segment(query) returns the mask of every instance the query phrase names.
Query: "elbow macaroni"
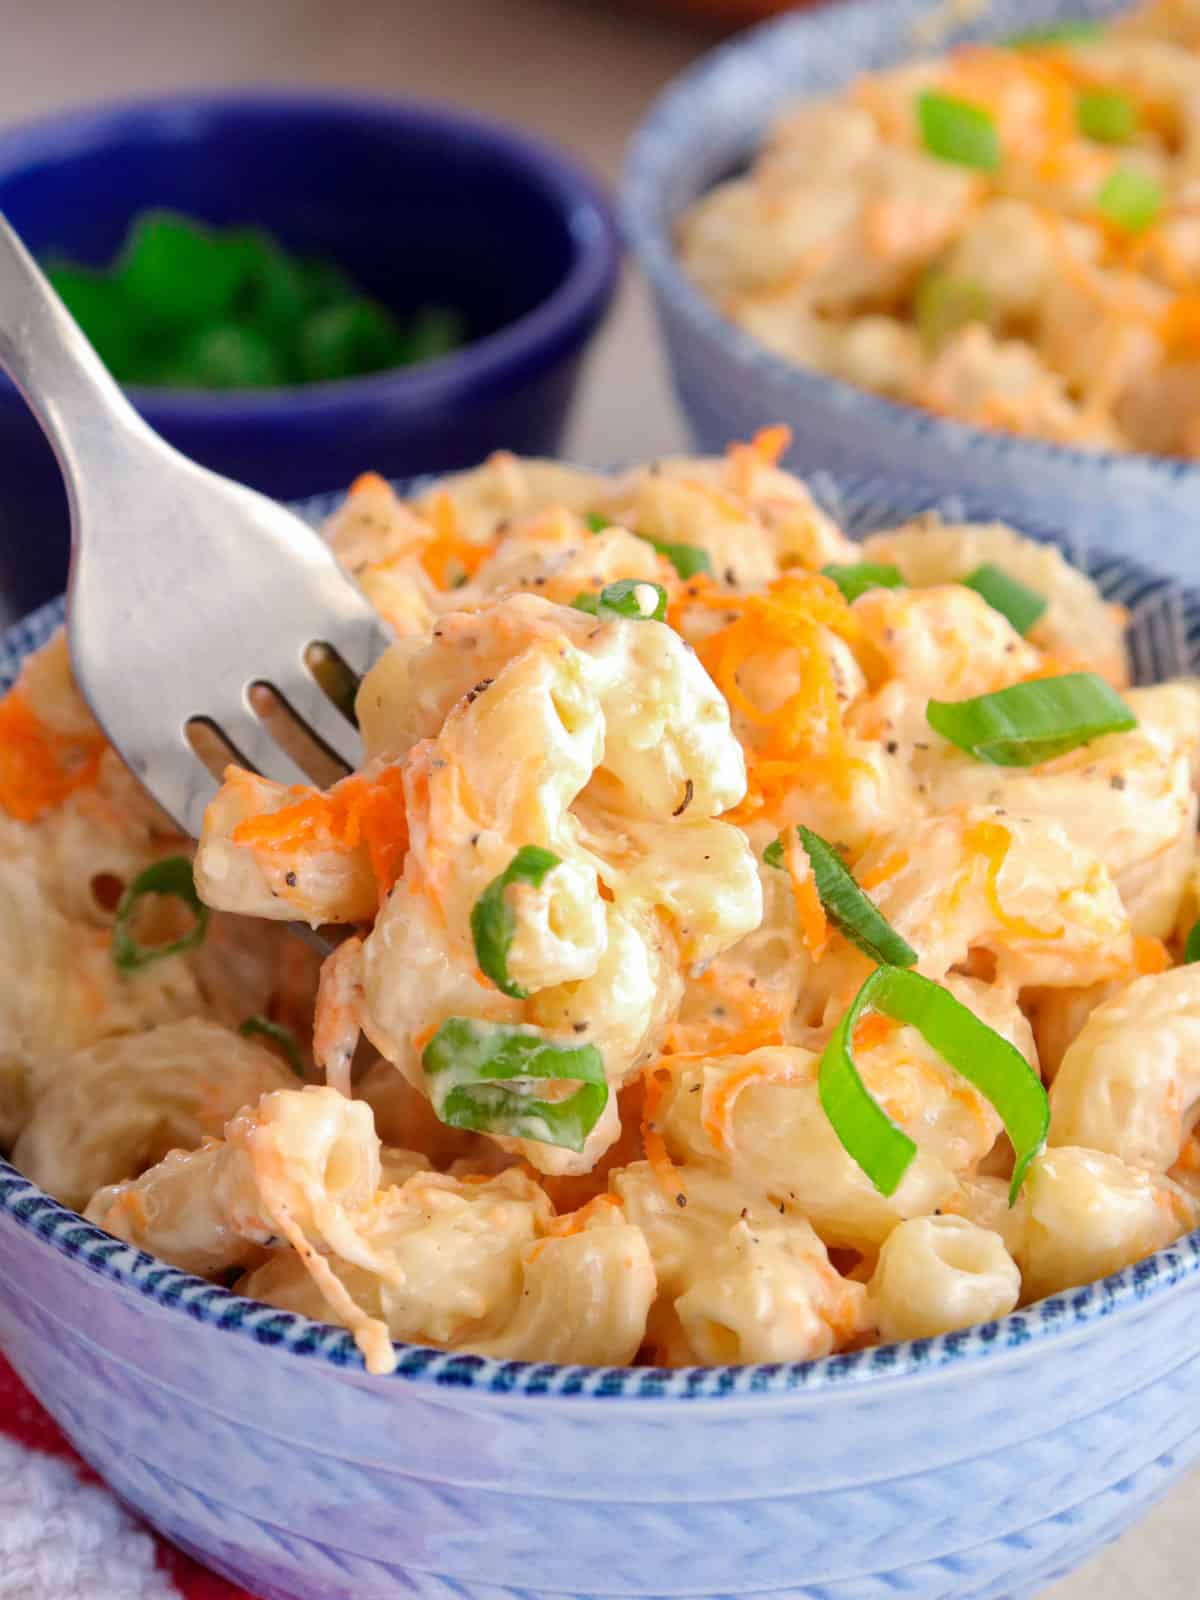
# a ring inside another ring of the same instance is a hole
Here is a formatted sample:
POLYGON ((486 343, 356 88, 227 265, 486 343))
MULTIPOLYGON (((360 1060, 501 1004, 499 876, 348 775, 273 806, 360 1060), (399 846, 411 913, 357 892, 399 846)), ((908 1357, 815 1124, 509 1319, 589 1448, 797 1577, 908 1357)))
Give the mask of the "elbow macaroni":
MULTIPOLYGON (((124 971, 111 954, 116 900, 145 867, 185 848, 120 768, 73 689, 61 640, 31 660, 0 714, 0 943, 40 980, 0 989, 0 1139, 28 1175, 121 1239, 269 1304, 346 1326, 374 1371, 389 1371, 396 1339, 511 1360, 680 1364, 810 1360, 867 1342, 946 1334, 1129 1264, 1194 1226, 1200 982, 1178 959, 1195 913, 1200 701, 1191 682, 1126 691, 1138 726, 1031 768, 988 766, 937 736, 925 718, 929 696, 961 699, 1070 669, 1127 682, 1122 617, 1056 552, 1000 527, 922 521, 853 545, 777 461, 785 433, 769 430, 718 460, 668 460, 609 479, 503 455, 406 503, 370 474, 356 484, 328 537, 398 635, 357 693, 365 765, 329 789, 285 789, 232 769, 207 815, 194 878, 214 913, 203 945, 124 971), (1009 1208, 1013 1152, 996 1108, 915 1029, 874 1015, 852 1044, 862 1084, 917 1150, 893 1193, 884 1196, 847 1152, 823 1107, 818 1065, 832 1031, 873 966, 823 908, 795 823, 820 832, 932 980, 1051 1079, 1051 1136, 1009 1208), (1027 638, 960 580, 987 562, 1039 593, 1048 605, 1027 638), (848 600, 820 568, 866 559, 895 565, 904 581, 848 600), (664 590, 667 621, 610 613, 595 597, 623 580, 664 590), (346 924, 323 967, 278 923, 346 924)), ((152 900, 138 912, 138 942, 178 937, 177 906, 152 900)), ((869 127, 828 154, 855 167, 869 127)), ((952 173, 934 198, 950 215, 964 176, 952 173)), ((781 171, 802 156, 783 138, 770 156, 781 171)))

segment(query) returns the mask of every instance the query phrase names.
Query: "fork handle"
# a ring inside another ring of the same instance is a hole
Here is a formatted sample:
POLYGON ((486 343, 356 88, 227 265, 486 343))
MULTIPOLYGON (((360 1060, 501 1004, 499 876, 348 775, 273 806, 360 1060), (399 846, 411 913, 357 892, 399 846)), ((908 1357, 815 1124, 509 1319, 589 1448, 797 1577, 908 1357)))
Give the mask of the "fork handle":
POLYGON ((132 407, 8 221, 0 213, 0 366, 18 387, 49 440, 63 472, 74 512, 78 488, 90 472, 107 462, 110 475, 113 452, 123 430, 154 437, 132 407))

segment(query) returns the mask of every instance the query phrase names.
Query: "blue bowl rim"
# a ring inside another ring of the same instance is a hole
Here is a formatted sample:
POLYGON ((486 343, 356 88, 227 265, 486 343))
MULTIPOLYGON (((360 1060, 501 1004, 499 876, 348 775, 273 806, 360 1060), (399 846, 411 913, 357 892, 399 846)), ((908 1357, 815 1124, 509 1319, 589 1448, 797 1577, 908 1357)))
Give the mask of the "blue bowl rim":
POLYGON ((226 92, 211 90, 94 103, 0 129, 0 184, 30 164, 89 143, 100 149, 122 125, 229 111, 286 116, 329 115, 394 127, 419 124, 469 139, 498 153, 559 209, 573 242, 573 256, 564 276, 550 294, 516 320, 453 353, 421 366, 292 387, 218 392, 128 384, 123 388, 137 408, 163 427, 214 420, 236 427, 282 411, 321 422, 343 410, 402 401, 410 407, 443 409, 488 392, 512 388, 584 341, 603 318, 616 290, 622 247, 614 207, 601 182, 566 152, 514 126, 430 100, 263 87, 226 92))
MULTIPOLYGON (((899 435, 942 435, 947 459, 967 463, 973 451, 1010 459, 1012 471, 1036 461, 1109 472, 1135 468, 1171 479, 1200 483, 1200 464, 1176 457, 1080 447, 976 426, 894 400, 792 361, 770 349, 720 313, 682 270, 671 240, 671 222, 661 203, 662 190, 696 117, 718 100, 713 86, 746 57, 778 49, 793 55, 816 30, 856 33, 874 18, 884 18, 893 0, 841 0, 836 10, 827 3, 767 20, 714 47, 669 82, 654 99, 627 143, 617 207, 624 236, 658 295, 743 370, 790 386, 812 402, 832 397, 841 412, 861 426, 899 435)), ((1048 0, 1036 7, 1039 21, 1063 12, 1106 15, 1125 7, 1129 0, 1048 0)), ((960 29, 948 29, 948 43, 961 37, 1001 37, 1012 28, 987 33, 987 16, 960 29)), ((783 96, 771 109, 806 98, 803 92, 783 96)))
MULTIPOLYGON (((364 1374, 362 1358, 347 1330, 263 1305, 177 1269, 118 1240, 49 1197, 0 1156, 0 1211, 61 1256, 81 1261, 88 1270, 174 1314, 303 1359, 314 1359, 372 1385, 408 1382, 491 1395, 633 1402, 761 1402, 840 1392, 844 1388, 929 1377, 967 1360, 990 1363, 1037 1345, 1055 1344, 1113 1314, 1127 1314, 1200 1276, 1200 1228, 1113 1275, 1048 1298, 995 1321, 937 1337, 877 1346, 805 1362, 669 1369, 645 1367, 585 1367, 523 1361, 504 1361, 395 1342, 397 1370, 384 1379, 364 1374)), ((819 498, 836 503, 844 491, 851 499, 956 504, 956 515, 988 521, 986 498, 888 479, 820 473, 808 480, 819 498)), ((1127 556, 1086 549, 1064 532, 1020 517, 1021 531, 1055 545, 1097 574, 1123 573, 1155 594, 1182 588, 1127 556)), ((64 614, 60 598, 0 633, 0 654, 25 654, 45 639, 64 614)), ((312 496, 294 506, 310 523, 319 523, 343 501, 342 492, 312 496)), ((399 491, 411 494, 431 479, 398 481, 399 491)), ((1200 619, 1188 633, 1194 650, 1200 646, 1200 619)), ((1200 590, 1182 590, 1200 614, 1200 590)))

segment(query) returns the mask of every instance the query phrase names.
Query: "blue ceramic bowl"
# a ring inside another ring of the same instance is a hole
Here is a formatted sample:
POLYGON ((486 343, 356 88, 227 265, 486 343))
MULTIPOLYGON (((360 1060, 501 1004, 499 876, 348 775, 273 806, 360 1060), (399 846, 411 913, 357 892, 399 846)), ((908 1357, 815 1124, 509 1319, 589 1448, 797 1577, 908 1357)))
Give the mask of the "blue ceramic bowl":
MULTIPOLYGON (((1200 1455, 1200 1232, 1111 1278, 966 1332, 804 1364, 670 1371, 508 1363, 400 1346, 393 1376, 369 1377, 347 1333, 239 1298, 129 1248, 62 1208, 0 1160, 0 1348, 83 1454, 128 1503, 184 1548, 257 1595, 279 1600, 535 1600, 539 1597, 766 1597, 799 1600, 1022 1600, 1123 1530, 1200 1455)), ((1131 610, 1136 671, 1144 679, 1200 668, 1200 593, 1174 587, 1127 560, 1093 555, 1077 542, 1067 552, 1131 610)), ((813 489, 850 530, 863 533, 927 509, 925 492, 817 477, 813 489)), ((59 619, 57 605, 32 616, 0 641, 0 687, 59 619)), ((971 501, 941 501, 945 514, 989 516, 995 508, 971 501)))
MULTIPOLYGON (((624 178, 623 217, 626 233, 649 276, 679 398, 698 447, 709 453, 769 422, 790 423, 795 438, 786 464, 796 469, 894 474, 944 490, 972 487, 1008 516, 1087 526, 1107 549, 1132 553, 1158 569, 1200 584, 1200 466, 1167 459, 1080 451, 940 419, 915 407, 900 405, 802 367, 772 352, 725 318, 690 282, 676 259, 672 238, 675 219, 700 193, 747 165, 773 115, 789 102, 833 93, 862 72, 891 65, 915 54, 913 25, 936 8, 944 15, 952 9, 933 0, 855 0, 770 22, 715 50, 672 84, 654 104, 630 145, 624 178)), ((945 42, 993 39, 1068 16, 1109 17, 1122 8, 1118 0, 991 0, 975 22, 946 30, 945 42)))
MULTIPOLYGON (((214 224, 257 223, 290 248, 336 260, 368 291, 402 312, 430 299, 451 303, 467 313, 474 343, 428 366, 296 389, 223 394, 134 388, 130 396, 152 425, 189 457, 282 499, 342 486, 367 467, 394 476, 467 466, 501 445, 528 454, 553 454, 560 440, 586 345, 611 302, 619 251, 609 205, 594 182, 563 155, 511 129, 436 106, 311 95, 242 93, 180 97, 74 112, 0 134, 0 208, 36 254, 54 250, 96 265, 112 260, 133 217, 146 207, 171 207, 214 224)), ((0 585, 17 616, 63 590, 68 543, 67 503, 52 455, 15 390, 0 378, 0 585)))

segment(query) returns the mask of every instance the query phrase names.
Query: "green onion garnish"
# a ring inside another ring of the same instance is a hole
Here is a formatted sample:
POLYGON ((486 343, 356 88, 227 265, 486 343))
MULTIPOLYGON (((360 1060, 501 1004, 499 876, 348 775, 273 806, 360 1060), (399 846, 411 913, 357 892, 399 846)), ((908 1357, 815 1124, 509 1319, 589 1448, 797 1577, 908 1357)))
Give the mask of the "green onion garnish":
MULTIPOLYGON (((671 562, 680 578, 686 581, 699 573, 712 571, 708 552, 701 547, 684 543, 676 543, 657 539, 630 529, 636 536, 652 546, 656 552, 671 562)), ((609 517, 597 513, 586 513, 583 519, 592 533, 597 534, 614 525, 609 517)))
POLYGON ((471 912, 470 923, 478 966, 506 996, 517 999, 528 999, 528 991, 511 980, 507 968, 508 953, 516 930, 516 918, 507 902, 506 891, 510 885, 520 882, 539 887, 548 872, 560 864, 560 858, 543 847, 528 845, 519 849, 506 869, 489 883, 477 900, 471 912))
POLYGON ((1101 735, 1136 728, 1138 720, 1118 694, 1098 676, 1084 672, 1019 683, 993 693, 958 702, 929 701, 926 710, 927 721, 939 734, 983 762, 1010 767, 1031 766, 1058 757, 1101 735))
POLYGON ((701 573, 711 572, 709 553, 704 548, 688 544, 663 541, 644 535, 637 535, 653 546, 657 553, 669 560, 682 580, 687 580, 701 573))
POLYGON ((666 616, 667 596, 662 586, 643 580, 621 580, 602 589, 599 593, 583 591, 571 603, 572 607, 596 616, 602 620, 624 619, 664 621, 666 616), (644 607, 652 591, 655 598, 654 609, 647 611, 644 607))
POLYGON ((984 564, 962 579, 963 585, 975 591, 996 611, 1005 617, 1017 633, 1024 637, 1046 611, 1048 602, 1044 597, 1029 589, 992 564, 984 564))
POLYGON ((1096 203, 1099 210, 1113 223, 1128 232, 1135 233, 1143 231, 1153 223, 1161 211, 1164 201, 1162 187, 1156 180, 1140 172, 1127 168, 1118 168, 1109 175, 1098 193, 1096 203))
POLYGON ((931 1047, 986 1097, 1001 1117, 1017 1155, 1010 1191, 1010 1206, 1015 1201, 1029 1165, 1043 1148, 1049 1125, 1049 1100, 1041 1081, 1020 1052, 938 984, 912 971, 881 965, 867 979, 834 1030, 820 1061, 818 1084, 821 1104, 840 1142, 881 1194, 892 1195, 916 1154, 916 1143, 886 1115, 864 1085, 852 1056, 853 1031, 860 1017, 871 1009, 917 1030, 931 1047))
POLYGON ((961 329, 973 322, 986 321, 989 313, 990 301, 987 291, 983 286, 968 279, 957 278, 943 272, 930 271, 923 277, 914 297, 913 310, 917 330, 924 344, 934 350, 961 329))
POLYGON ((156 862, 135 877, 126 889, 119 902, 113 927, 111 954, 117 967, 126 972, 137 970, 158 960, 197 947, 205 938, 209 917, 209 908, 200 901, 195 888, 192 863, 186 856, 178 855, 156 862), (135 941, 131 924, 138 904, 146 895, 169 895, 178 898, 194 913, 194 926, 179 939, 157 946, 141 946, 135 941))
POLYGON ((1081 18, 1064 20, 1060 22, 1025 30, 1009 38, 1006 42, 1012 49, 1034 49, 1049 45, 1093 40, 1103 36, 1103 30, 1100 24, 1094 20, 1081 18))
POLYGON ((974 104, 934 91, 925 91, 917 96, 917 118, 922 139, 927 150, 943 161, 984 171, 996 171, 1000 164, 1000 148, 995 122, 990 112, 974 104))
MULTIPOLYGON (((917 962, 919 956, 890 925, 872 901, 859 886, 833 846, 807 827, 799 825, 796 832, 811 864, 816 889, 826 915, 848 941, 877 963, 909 968, 917 962)), ((784 867, 783 839, 776 839, 764 852, 763 861, 773 867, 784 867)))
POLYGON ((1080 91, 1076 100, 1076 117, 1078 129, 1086 137, 1099 143, 1120 144, 1130 142, 1137 129, 1137 112, 1133 100, 1116 90, 1090 89, 1080 91))
POLYGON ((444 1124, 468 1130, 528 1139, 579 1151, 602 1113, 610 1096, 600 1052, 593 1044, 574 1047, 553 1044, 538 1031, 454 1016, 442 1023, 422 1054, 434 1112, 444 1124), (576 1082, 580 1088, 563 1100, 537 1099, 531 1079, 576 1082))
POLYGON ((299 1049, 295 1037, 290 1029, 259 1014, 254 1014, 246 1019, 238 1028, 238 1034, 249 1039, 258 1034, 276 1045, 281 1049, 291 1069, 298 1078, 304 1079, 304 1071, 299 1049))
POLYGON ((1183 959, 1184 964, 1190 964, 1200 960, 1200 920, 1196 921, 1188 935, 1184 946, 1183 959))
POLYGON ((901 572, 893 565, 865 562, 853 564, 830 563, 821 568, 821 574, 831 579, 838 587, 847 603, 852 603, 862 594, 875 587, 893 588, 902 587, 904 582, 901 572))

